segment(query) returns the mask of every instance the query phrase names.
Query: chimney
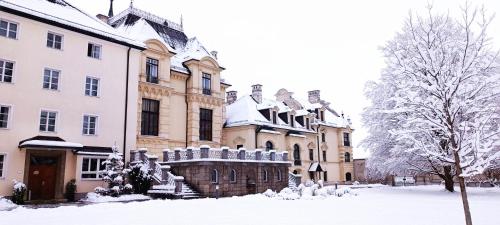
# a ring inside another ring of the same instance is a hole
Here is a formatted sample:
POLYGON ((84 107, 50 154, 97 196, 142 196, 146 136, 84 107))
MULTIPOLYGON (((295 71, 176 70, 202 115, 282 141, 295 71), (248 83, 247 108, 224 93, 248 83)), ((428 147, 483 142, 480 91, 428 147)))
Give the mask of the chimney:
POLYGON ((261 104, 262 102, 262 85, 258 84, 254 84, 256 85, 252 85, 252 96, 257 103, 261 104))
POLYGON ((308 91, 308 101, 312 104, 321 102, 320 101, 320 90, 311 90, 313 91, 308 91))
POLYGON ((115 0, 110 0, 110 6, 108 14, 109 19, 110 18, 114 16, 113 9, 113 1, 115 0))
POLYGON ((227 92, 226 101, 227 105, 229 105, 233 103, 237 100, 237 91, 229 91, 227 92))
POLYGON ((217 51, 211 51, 210 53, 217 61, 218 57, 218 55, 217 57, 218 53, 217 51))

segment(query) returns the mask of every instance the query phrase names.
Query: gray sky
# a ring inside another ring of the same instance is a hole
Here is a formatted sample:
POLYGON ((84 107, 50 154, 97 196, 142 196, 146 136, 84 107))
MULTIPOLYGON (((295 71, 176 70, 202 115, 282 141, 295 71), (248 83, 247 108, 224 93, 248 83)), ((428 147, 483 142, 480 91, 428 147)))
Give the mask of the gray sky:
MULTIPOLYGON (((274 94, 282 87, 294 92, 296 97, 305 99, 309 90, 320 89, 322 98, 332 103, 333 108, 348 115, 352 118, 356 130, 353 136, 355 146, 366 135, 366 131, 362 128, 360 112, 370 103, 365 99, 363 92, 365 82, 369 80, 377 80, 384 65, 384 60, 379 49, 399 31, 410 10, 422 13, 429 0, 343 0, 308 0, 258 0, 246 1, 224 0, 185 0, 171 1, 149 0, 135 0, 133 6, 179 23, 182 14, 184 21, 184 28, 188 37, 196 36, 209 51, 218 50, 219 58, 227 70, 222 73, 223 78, 233 85, 232 90, 237 90, 239 95, 250 93, 250 85, 256 83, 262 84, 264 97, 274 98, 274 94)), ((107 14, 109 7, 109 0, 66 0, 91 14, 107 14)), ((434 1, 435 12, 449 13, 455 16, 465 1, 451 0, 434 1)), ((479 6, 483 4, 489 13, 500 12, 500 0, 471 0, 470 3, 479 6)), ((489 30, 497 46, 500 38, 500 18, 496 18, 489 30)), ((131 0, 114 0, 115 15, 129 6, 131 0)), ((365 154, 363 150, 355 148, 355 158, 365 154)))

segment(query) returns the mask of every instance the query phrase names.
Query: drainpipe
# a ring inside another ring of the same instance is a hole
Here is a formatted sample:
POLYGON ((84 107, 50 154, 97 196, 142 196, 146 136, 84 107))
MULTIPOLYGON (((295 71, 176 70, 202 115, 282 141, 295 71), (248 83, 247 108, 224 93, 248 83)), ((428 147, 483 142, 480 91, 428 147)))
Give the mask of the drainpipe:
POLYGON ((128 102, 129 82, 129 71, 130 63, 129 65, 130 59, 130 55, 131 47, 129 47, 127 53, 126 73, 126 80, 125 99, 125 107, 124 124, 123 143, 123 161, 125 164, 126 158, 126 149, 127 131, 127 127, 128 107, 128 102))
MULTIPOLYGON (((320 129, 321 125, 319 124, 318 123, 317 139, 317 144, 318 160, 318 166, 320 166, 320 160, 321 162, 320 155, 321 157, 320 152, 320 143, 319 139, 320 133, 320 129)), ((321 178, 321 176, 319 172, 318 173, 318 180, 322 179, 321 178)))
POLYGON ((186 139, 185 146, 187 149, 188 145, 188 114, 189 116, 188 107, 188 83, 191 77, 192 76, 188 76, 188 77, 185 84, 185 94, 186 111, 186 121, 185 139, 186 139))

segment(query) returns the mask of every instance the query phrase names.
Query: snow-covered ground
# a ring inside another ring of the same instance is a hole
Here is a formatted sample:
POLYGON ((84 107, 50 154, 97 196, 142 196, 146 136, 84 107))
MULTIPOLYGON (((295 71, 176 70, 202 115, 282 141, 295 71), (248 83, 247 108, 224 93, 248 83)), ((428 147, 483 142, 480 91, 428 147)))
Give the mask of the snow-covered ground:
MULTIPOLYGON (((0 211, 9 210, 17 207, 17 205, 16 205, 9 200, 4 198, 1 195, 0 198, 0 211)), ((0 218, 0 220, 0 225, 2 222, 0 218)))
POLYGON ((104 196, 94 193, 88 193, 86 198, 81 200, 84 202, 96 203, 115 202, 125 202, 143 200, 148 200, 151 198, 150 197, 143 195, 134 194, 130 195, 123 195, 118 197, 104 196))
MULTIPOLYGON (((410 225, 414 224, 431 225, 457 225, 464 224, 463 213, 459 193, 448 193, 442 190, 442 186, 420 186, 416 187, 384 187, 357 189, 352 191, 358 194, 341 197, 330 196, 324 199, 304 200, 280 200, 262 195, 217 199, 181 200, 155 200, 143 202, 94 204, 82 207, 72 206, 67 206, 51 209, 29 209, 22 207, 17 208, 11 211, 0 212, 0 224, 53 225, 65 224, 72 225, 88 224, 99 225, 115 225, 131 224, 135 225, 166 224, 205 224, 209 225, 262 224, 282 225, 307 224, 340 224, 344 225, 355 224, 393 225, 397 224, 410 225)), ((498 215, 500 208, 500 188, 485 189, 469 188, 471 207, 474 225, 490 225, 499 224, 498 215)))

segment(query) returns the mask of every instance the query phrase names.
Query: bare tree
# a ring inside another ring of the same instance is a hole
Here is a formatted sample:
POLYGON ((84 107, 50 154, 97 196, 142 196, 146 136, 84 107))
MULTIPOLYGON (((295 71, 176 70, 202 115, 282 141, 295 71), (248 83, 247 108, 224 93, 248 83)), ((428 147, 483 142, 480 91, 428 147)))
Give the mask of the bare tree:
POLYGON ((455 171, 459 183, 465 216, 467 225, 472 223, 464 178, 480 174, 490 167, 494 161, 500 157, 499 147, 500 131, 497 124, 499 116, 500 77, 498 67, 497 52, 492 50, 491 41, 487 34, 488 27, 493 17, 487 17, 484 9, 472 9, 468 4, 462 10, 462 18, 457 20, 447 15, 436 15, 432 13, 432 7, 428 7, 428 14, 424 17, 410 14, 401 32, 383 48, 387 65, 382 75, 382 86, 391 88, 383 102, 385 107, 377 111, 391 120, 393 127, 388 128, 395 145, 392 151, 400 153, 409 159, 408 164, 414 163, 413 167, 420 167, 414 162, 429 162, 431 166, 436 165, 455 171), (414 157, 420 157, 421 161, 415 161, 414 157))

